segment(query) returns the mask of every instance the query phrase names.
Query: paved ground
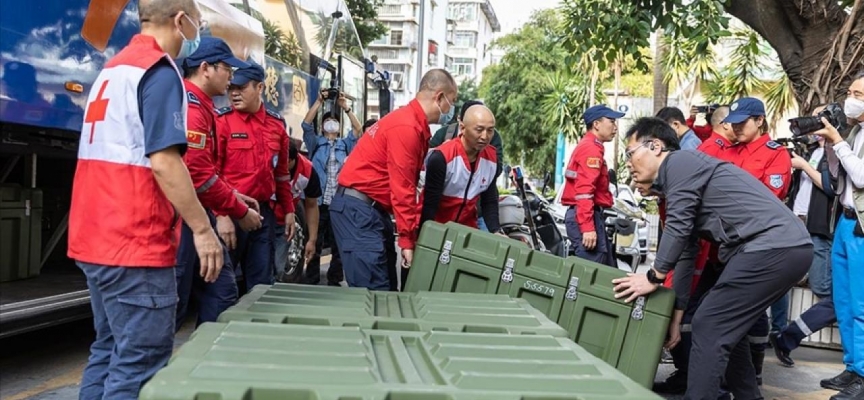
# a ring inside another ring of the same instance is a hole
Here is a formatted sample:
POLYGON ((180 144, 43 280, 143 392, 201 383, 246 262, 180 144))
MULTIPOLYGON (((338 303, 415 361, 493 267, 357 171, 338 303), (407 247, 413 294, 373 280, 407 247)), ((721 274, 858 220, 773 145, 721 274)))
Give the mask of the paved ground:
MULTIPOLYGON (((94 336, 90 321, 82 321, 0 341, 0 400, 77 400, 78 383, 89 352, 88 348, 94 336)), ((766 356, 763 393, 766 399, 789 400, 826 400, 833 392, 819 389, 819 380, 837 374, 842 368, 841 353, 837 351, 806 348, 801 348, 792 354, 796 361, 796 368, 784 368, 779 365, 772 353, 766 356)), ((176 337, 176 347, 180 346, 187 340, 193 329, 194 321, 189 320, 176 337)), ((671 365, 661 365, 658 374, 658 380, 664 379, 673 369, 671 365)), ((670 400, 677 400, 682 396, 665 396, 670 400)))

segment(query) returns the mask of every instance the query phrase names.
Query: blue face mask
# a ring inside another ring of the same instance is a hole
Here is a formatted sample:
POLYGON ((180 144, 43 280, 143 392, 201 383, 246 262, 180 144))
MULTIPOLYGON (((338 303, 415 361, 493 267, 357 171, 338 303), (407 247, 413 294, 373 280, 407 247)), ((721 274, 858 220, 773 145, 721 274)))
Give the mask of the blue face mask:
POLYGON ((453 117, 455 112, 455 108, 445 96, 443 97, 450 107, 448 113, 445 114, 437 104, 436 105, 439 109, 440 117, 439 115, 438 125, 443 125, 450 121, 453 117))
POLYGON ((189 56, 195 52, 199 46, 201 39, 200 40, 199 26, 186 15, 183 16, 192 23, 195 27, 196 35, 194 39, 190 40, 187 39, 180 29, 180 34, 183 39, 183 42, 179 53, 177 59, 181 60, 189 56))

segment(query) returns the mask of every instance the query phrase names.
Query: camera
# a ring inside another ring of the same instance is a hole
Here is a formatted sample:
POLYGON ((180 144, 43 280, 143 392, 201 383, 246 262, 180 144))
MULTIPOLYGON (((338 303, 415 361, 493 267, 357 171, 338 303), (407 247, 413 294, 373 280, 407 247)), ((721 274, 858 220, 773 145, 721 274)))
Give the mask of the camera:
POLYGON ((834 127, 839 131, 846 129, 846 117, 842 109, 838 103, 833 103, 828 105, 825 109, 815 116, 794 118, 789 120, 790 124, 790 129, 794 136, 802 136, 824 128, 824 125, 821 120, 823 117, 834 127))
POLYGON ((713 113, 716 109, 720 107, 720 105, 718 104, 713 104, 711 105, 703 105, 695 106, 697 113, 704 113, 708 114, 713 113))

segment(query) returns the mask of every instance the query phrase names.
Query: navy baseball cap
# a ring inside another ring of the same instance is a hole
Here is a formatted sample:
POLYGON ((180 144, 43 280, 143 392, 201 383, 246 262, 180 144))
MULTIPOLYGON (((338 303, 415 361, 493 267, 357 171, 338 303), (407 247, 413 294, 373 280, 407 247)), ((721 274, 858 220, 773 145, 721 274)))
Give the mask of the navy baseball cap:
POLYGON ((210 36, 205 37, 201 37, 200 44, 194 53, 189 56, 183 61, 183 65, 187 67, 198 67, 204 62, 211 64, 215 64, 219 62, 223 62, 234 68, 247 68, 249 65, 234 56, 229 46, 221 39, 210 36))
POLYGON ((765 116, 766 114, 763 102, 755 98, 746 97, 737 100, 730 105, 730 113, 722 122, 736 124, 746 121, 749 117, 756 116, 765 116))
POLYGON ((595 121, 603 117, 613 119, 617 119, 621 118, 625 116, 625 114, 620 112, 615 111, 605 105, 601 104, 602 105, 596 105, 591 107, 586 110, 583 117, 586 125, 589 125, 595 121))
POLYGON ((264 82, 265 78, 265 72, 263 68, 252 60, 247 61, 248 66, 246 67, 237 69, 234 73, 231 83, 232 85, 241 86, 245 85, 247 82, 251 81, 264 82))

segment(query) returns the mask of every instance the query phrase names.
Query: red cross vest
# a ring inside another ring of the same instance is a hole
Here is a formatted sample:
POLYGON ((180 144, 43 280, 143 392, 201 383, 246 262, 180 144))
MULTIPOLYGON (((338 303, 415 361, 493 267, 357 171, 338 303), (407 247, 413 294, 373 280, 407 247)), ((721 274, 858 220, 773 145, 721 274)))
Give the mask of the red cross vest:
MULTIPOLYGON (((78 261, 109 266, 134 267, 175 267, 179 228, 177 224, 179 217, 154 178, 149 158, 145 154, 145 131, 139 114, 138 87, 145 73, 164 58, 177 70, 172 60, 151 37, 139 34, 132 38, 129 44, 107 63, 96 79, 89 94, 80 140, 77 167, 73 183, 68 235, 68 256, 78 261)), ((186 119, 186 105, 184 96, 183 111, 174 114, 174 123, 185 131, 186 119)), ((178 84, 182 86, 182 79, 178 70, 178 84)))
MULTIPOLYGON (((311 162, 303 156, 298 154, 295 174, 290 178, 292 195, 296 206, 302 198, 305 198, 304 191, 309 183, 313 167, 311 162)), ((275 202, 276 199, 275 194, 271 199, 271 204, 275 203, 274 209, 277 225, 284 225, 284 219, 286 214, 284 208, 277 202, 275 202)))
POLYGON ((492 146, 487 146, 478 154, 473 174, 467 154, 462 143, 461 136, 449 140, 433 150, 441 151, 447 164, 444 189, 439 206, 434 220, 441 223, 453 221, 466 226, 477 228, 477 204, 479 197, 490 185, 494 184, 497 162, 496 149, 492 146))

